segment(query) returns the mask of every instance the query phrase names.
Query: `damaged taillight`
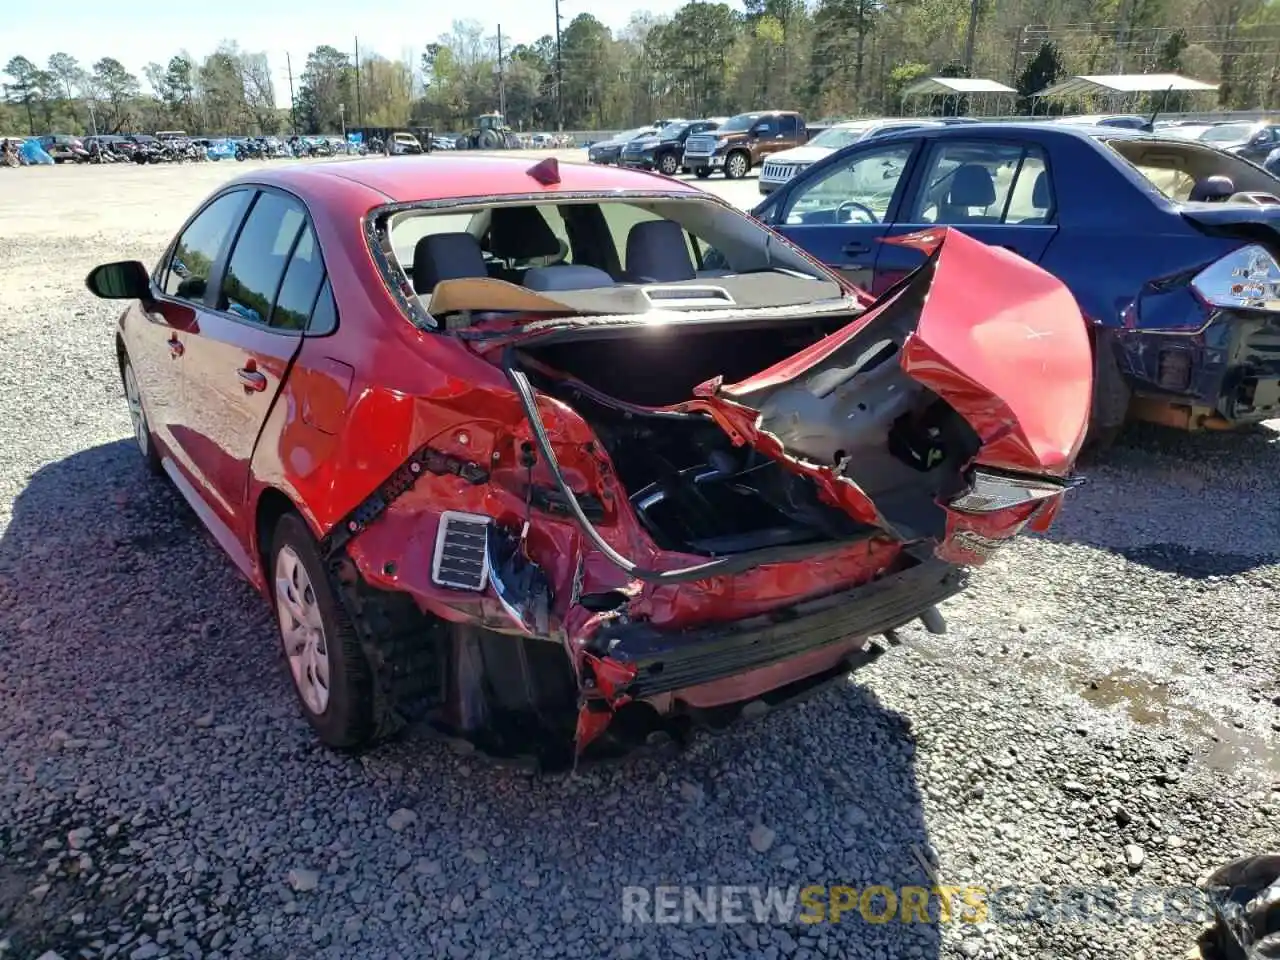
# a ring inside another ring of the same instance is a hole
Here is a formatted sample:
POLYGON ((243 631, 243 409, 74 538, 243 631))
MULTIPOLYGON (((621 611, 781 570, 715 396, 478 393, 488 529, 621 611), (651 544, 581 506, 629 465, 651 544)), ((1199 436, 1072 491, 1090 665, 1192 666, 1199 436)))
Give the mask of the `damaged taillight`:
POLYGON ((1068 487, 1064 484, 1035 478, 1025 478, 974 469, 971 474, 968 489, 951 500, 948 505, 951 509, 974 514, 989 514, 1021 506, 1036 504, 1059 495, 1068 487))
POLYGON ((1204 269, 1193 278, 1191 285, 1198 295, 1209 305, 1220 308, 1237 309, 1280 310, 1280 264, 1270 252, 1259 244, 1250 244, 1234 251, 1204 269))

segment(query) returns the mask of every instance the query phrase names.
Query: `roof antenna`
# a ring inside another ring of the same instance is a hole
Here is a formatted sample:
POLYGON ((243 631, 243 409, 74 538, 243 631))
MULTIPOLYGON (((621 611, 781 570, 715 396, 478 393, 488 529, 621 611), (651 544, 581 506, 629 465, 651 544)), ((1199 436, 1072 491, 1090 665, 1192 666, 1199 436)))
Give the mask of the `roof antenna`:
POLYGON ((555 157, 549 157, 535 164, 526 171, 535 181, 545 186, 559 184, 561 179, 558 167, 558 162, 555 157))
POLYGON ((1155 109, 1147 123, 1145 132, 1154 133, 1155 127, 1155 121, 1158 115, 1165 111, 1167 104, 1169 95, 1173 88, 1173 82, 1164 92, 1160 104, 1155 109))

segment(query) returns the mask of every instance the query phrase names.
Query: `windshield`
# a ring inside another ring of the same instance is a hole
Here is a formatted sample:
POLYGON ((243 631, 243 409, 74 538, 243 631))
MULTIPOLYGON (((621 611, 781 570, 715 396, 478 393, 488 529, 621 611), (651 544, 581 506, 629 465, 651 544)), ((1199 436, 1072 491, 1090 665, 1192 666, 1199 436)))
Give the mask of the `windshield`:
POLYGON ((762 115, 758 113, 753 113, 749 114, 743 114, 732 117, 724 124, 719 129, 720 132, 743 132, 749 130, 762 115))
POLYGON ((570 306, 572 312, 614 314, 645 312, 645 287, 719 288, 728 298, 723 305, 737 309, 796 306, 845 298, 844 291, 830 274, 790 248, 740 211, 701 197, 602 197, 530 204, 504 199, 461 209, 410 208, 388 215, 378 222, 383 248, 427 310, 439 279, 458 275, 434 264, 435 256, 460 258, 463 246, 476 270, 461 277, 485 282, 445 292, 445 297, 470 297, 466 309, 481 311, 514 310, 512 298, 545 298, 570 306), (422 244, 425 236, 440 239, 422 244))
POLYGON ((856 127, 829 128, 818 135, 807 145, 835 150, 842 148, 858 141, 863 137, 867 129, 864 125, 856 127))
POLYGON ((657 136, 661 139, 676 139, 687 129, 692 125, 684 121, 667 125, 657 132, 657 136))
POLYGON ((1214 126, 1205 131, 1198 139, 1207 142, 1233 142, 1247 140, 1253 129, 1253 124, 1224 124, 1214 126))
POLYGON ((620 134, 615 139, 620 141, 634 139, 650 135, 654 133, 654 128, 650 127, 641 127, 620 134))

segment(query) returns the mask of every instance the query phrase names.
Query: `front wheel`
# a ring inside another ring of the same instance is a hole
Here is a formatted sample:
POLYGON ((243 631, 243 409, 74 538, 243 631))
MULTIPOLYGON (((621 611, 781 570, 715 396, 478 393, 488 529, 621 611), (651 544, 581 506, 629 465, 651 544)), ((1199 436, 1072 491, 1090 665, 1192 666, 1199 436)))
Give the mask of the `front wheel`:
POLYGON ((373 677, 355 630, 333 592, 327 570, 311 530, 297 513, 287 513, 278 521, 271 542, 271 570, 275 608, 284 655, 303 714, 322 742, 333 748, 346 750, 364 747, 375 738, 373 677))
POLYGON ((735 180, 743 178, 750 169, 750 159, 745 153, 737 152, 732 154, 726 159, 724 169, 726 179, 735 180))
POLYGON ((665 153, 659 159, 658 164, 658 168, 661 173, 667 176, 674 176, 677 172, 679 168, 679 162, 675 155, 671 153, 665 153))
POLYGON ((136 444, 150 472, 158 476, 164 473, 147 417, 139 386, 131 363, 127 357, 122 360, 121 372, 127 405, 136 444))

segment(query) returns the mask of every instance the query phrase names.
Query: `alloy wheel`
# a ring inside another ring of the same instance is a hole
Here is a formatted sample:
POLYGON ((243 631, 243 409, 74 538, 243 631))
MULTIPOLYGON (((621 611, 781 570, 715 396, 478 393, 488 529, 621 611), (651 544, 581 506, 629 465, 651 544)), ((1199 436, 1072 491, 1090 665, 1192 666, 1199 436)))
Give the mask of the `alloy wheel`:
POLYGON ((728 174, 731 178, 736 179, 743 177, 747 171, 747 165, 745 157, 739 153, 731 155, 727 162, 727 170, 728 174))
POLYGON ((304 563, 293 548, 287 545, 280 548, 275 561, 275 589, 277 610, 283 646, 295 687, 306 708, 314 715, 322 715, 328 707, 331 686, 327 642, 321 613, 312 581, 304 563))
POLYGON ((678 161, 674 154, 667 153, 660 159, 660 171, 667 176, 673 176, 677 173, 678 161))

